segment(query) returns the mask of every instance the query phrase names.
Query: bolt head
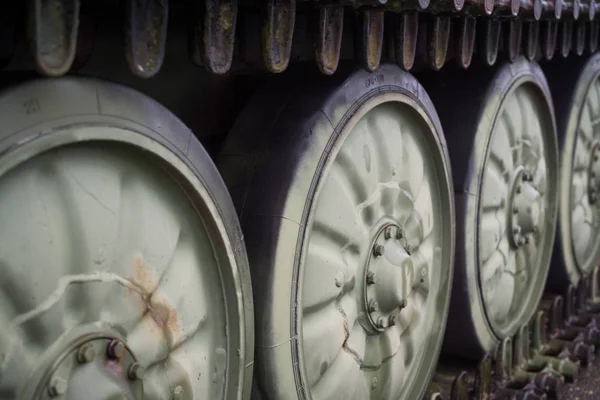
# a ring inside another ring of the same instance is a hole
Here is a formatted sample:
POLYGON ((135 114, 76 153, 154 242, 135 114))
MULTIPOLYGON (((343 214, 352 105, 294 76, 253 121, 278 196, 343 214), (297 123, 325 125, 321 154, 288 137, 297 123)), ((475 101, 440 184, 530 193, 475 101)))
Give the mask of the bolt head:
POLYGON ((391 226, 387 226, 384 232, 384 236, 386 240, 387 240, 391 239, 394 235, 394 228, 391 226))
POLYGON ((48 392, 51 397, 55 397, 60 396, 66 393, 67 389, 67 382, 63 378, 57 377, 53 379, 52 380, 48 388, 48 392))
POLYGON ((376 282, 375 277, 375 273, 373 271, 369 271, 367 274, 366 280, 368 285, 374 284, 376 282))
POLYGON ((378 257, 383 255, 385 251, 385 247, 382 245, 381 245, 378 244, 374 246, 374 254, 377 258, 378 257))
POLYGON ((335 285, 338 287, 342 287, 344 283, 344 273, 341 271, 339 271, 336 276, 335 279, 335 285))
POLYGON ((91 344, 83 344, 78 350, 77 357, 77 361, 80 363, 88 363, 92 361, 95 357, 96 356, 96 352, 94 348, 91 344))
POLYGON ((375 312, 379 310, 378 304, 377 301, 373 300, 371 300, 368 305, 369 311, 371 312, 375 312))
POLYGON ((171 399, 174 400, 179 400, 183 399, 184 390, 182 386, 178 385, 173 391, 171 399))
POLYGON ((398 227, 396 231, 396 239, 402 239, 403 237, 403 232, 402 228, 398 227))
POLYGON ((388 327, 387 323, 387 319, 383 317, 379 317, 377 320, 377 324, 378 328, 383 329, 387 328, 388 327))
POLYGON ((139 363, 135 362, 129 367, 128 372, 128 376, 130 380, 142 380, 145 372, 145 368, 139 363))
POLYGON ((107 347, 107 355, 111 358, 115 359, 119 359, 122 358, 125 352, 125 347, 124 343, 117 339, 115 339, 110 342, 107 347))

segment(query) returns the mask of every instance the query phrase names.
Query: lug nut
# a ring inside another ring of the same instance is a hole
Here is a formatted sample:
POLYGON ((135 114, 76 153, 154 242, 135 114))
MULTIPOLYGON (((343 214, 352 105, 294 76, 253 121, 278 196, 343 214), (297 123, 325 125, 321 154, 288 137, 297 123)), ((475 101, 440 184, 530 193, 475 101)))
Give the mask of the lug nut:
POLYGON ((184 391, 183 387, 179 385, 173 391, 171 399, 174 400, 182 400, 183 398, 184 391))
POLYGON ((138 362, 135 362, 129 367, 128 372, 128 376, 130 380, 142 380, 145 372, 145 368, 138 362))
POLYGON ((108 344, 107 349, 107 353, 108 357, 115 359, 119 359, 122 358, 125 352, 125 346, 120 340, 114 339, 108 344))
POLYGON ((368 306, 369 312, 374 312, 378 311, 378 303, 376 301, 372 300, 370 300, 368 306))
POLYGON ((96 352, 94 348, 91 344, 84 344, 78 349, 77 356, 77 361, 80 363, 86 363, 90 362, 95 358, 96 354, 96 352))
POLYGON ((396 235, 396 239, 402 239, 403 237, 403 232, 402 228, 398 227, 400 228, 397 228, 396 235))
POLYGON ((379 317, 377 321, 377 326, 381 329, 387 328, 387 322, 385 318, 383 317, 379 317))
POLYGON ((66 393, 67 387, 67 382, 62 378, 58 377, 53 379, 52 380, 48 388, 48 392, 51 397, 55 397, 60 396, 66 393))
POLYGON ((384 254, 385 248, 383 245, 375 245, 374 250, 374 255, 377 257, 381 256, 384 254))
POLYGON ((368 285, 374 284, 375 282, 375 273, 373 271, 369 271, 367 274, 366 280, 368 285))
POLYGON ((392 226, 388 226, 385 230, 384 232, 384 236, 386 240, 387 240, 391 239, 394 235, 393 234, 393 228, 392 226))

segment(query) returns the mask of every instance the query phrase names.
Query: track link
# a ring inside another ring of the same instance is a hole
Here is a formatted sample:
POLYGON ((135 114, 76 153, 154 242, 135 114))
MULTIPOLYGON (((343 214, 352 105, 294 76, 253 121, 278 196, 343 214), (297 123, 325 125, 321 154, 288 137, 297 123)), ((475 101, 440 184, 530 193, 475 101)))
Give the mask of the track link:
POLYGON ((590 366, 600 351, 600 303, 598 277, 598 267, 591 277, 582 281, 577 287, 571 284, 564 295, 546 294, 540 304, 538 311, 529 323, 522 326, 514 337, 503 339, 495 354, 487 354, 477 363, 469 363, 463 360, 449 359, 441 360, 426 398, 458 400, 477 399, 562 399, 570 385, 575 383, 586 367, 590 366))

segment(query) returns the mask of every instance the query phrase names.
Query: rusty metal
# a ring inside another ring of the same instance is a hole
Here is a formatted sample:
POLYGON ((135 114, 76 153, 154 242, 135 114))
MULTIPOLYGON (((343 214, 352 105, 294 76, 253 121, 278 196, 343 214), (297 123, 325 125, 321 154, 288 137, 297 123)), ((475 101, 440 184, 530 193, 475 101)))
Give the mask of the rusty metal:
POLYGON ((357 45, 356 51, 360 58, 360 60, 365 69, 371 72, 376 70, 379 66, 381 59, 383 43, 384 23, 384 14, 383 10, 367 9, 358 13, 357 45))
POLYGON ((521 51, 522 29, 522 22, 520 19, 512 18, 504 22, 505 28, 503 30, 504 36, 505 52, 507 57, 510 62, 514 62, 519 56, 521 51))
POLYGON ((534 60, 536 56, 538 48, 537 48, 539 40, 539 21, 527 21, 524 26, 523 41, 523 52, 527 59, 534 60))
POLYGON ((451 23, 450 17, 444 16, 435 16, 432 21, 428 44, 428 58, 430 66, 435 70, 438 70, 442 68, 446 61, 450 33, 451 23))
POLYGON ((585 47, 586 31, 586 27, 587 23, 583 21, 576 21, 575 24, 575 31, 573 37, 573 49, 576 55, 580 56, 584 53, 585 47))
POLYGON ((394 14, 393 19, 393 38, 395 58, 398 65, 407 71, 412 69, 415 60, 417 41, 419 22, 419 14, 416 12, 406 12, 401 14, 394 14))
POLYGON ((344 11, 342 7, 326 6, 319 9, 318 31, 317 41, 315 47, 315 57, 319 68, 322 73, 327 75, 331 75, 336 71, 339 62, 342 39, 344 11))
POLYGON ((149 78, 155 76, 159 71, 163 63, 165 50, 167 32, 168 16, 168 0, 129 0, 127 7, 126 30, 126 59, 132 72, 138 76, 144 78, 149 78))
POLYGON ((590 21, 588 27, 587 31, 588 33, 588 37, 589 49, 590 53, 595 53, 598 48, 599 25, 599 22, 596 20, 592 21, 590 21))
POLYGON ((456 34, 457 38, 457 44, 455 52, 455 57, 460 67, 464 69, 467 69, 471 63, 474 49, 476 30, 476 19, 469 16, 463 16, 457 21, 455 25, 457 32, 456 34))
POLYGON ((287 68, 290 59, 294 29, 296 17, 296 0, 267 0, 262 31, 262 48, 263 60, 267 69, 273 73, 281 73, 287 68))
POLYGON ((196 40, 196 44, 201 46, 203 50, 203 64, 209 72, 217 74, 224 74, 228 72, 232 64, 233 58, 238 8, 237 0, 205 0, 205 9, 203 29, 197 29, 196 34, 201 34, 202 40, 196 40))
POLYGON ((49 76, 60 76, 66 74, 70 69, 74 60, 77 46, 80 4, 79 0, 34 0, 30 9, 29 22, 29 33, 32 51, 38 70, 42 73, 49 76))
POLYGON ((501 24, 500 20, 494 19, 486 19, 481 21, 477 29, 483 33, 479 37, 479 47, 484 63, 489 66, 494 65, 497 59, 501 30, 501 24))
POLYGON ((568 56, 571 49, 573 28, 573 24, 572 21, 563 21, 560 26, 559 44, 560 50, 560 54, 565 58, 568 56))

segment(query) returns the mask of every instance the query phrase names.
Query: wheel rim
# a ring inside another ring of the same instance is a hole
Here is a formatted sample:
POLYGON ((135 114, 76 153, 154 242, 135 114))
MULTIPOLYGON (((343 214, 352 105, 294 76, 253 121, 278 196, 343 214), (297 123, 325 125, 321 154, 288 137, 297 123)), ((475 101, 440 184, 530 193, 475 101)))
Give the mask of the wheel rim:
POLYGON ((597 233, 600 221, 600 133, 596 127, 600 113, 600 82, 596 78, 589 89, 581 111, 578 129, 575 133, 572 161, 572 173, 568 182, 569 221, 571 233, 570 237, 572 249, 576 264, 583 274, 589 274, 596 265, 600 256, 600 237, 597 233))
POLYGON ((301 273, 301 361, 304 387, 309 387, 311 396, 316 399, 339 398, 345 395, 381 399, 414 398, 425 389, 436 362, 443 334, 448 306, 453 254, 451 185, 443 151, 427 118, 401 95, 386 95, 373 100, 357 112, 334 147, 316 193, 307 227, 301 273))
POLYGON ((525 318, 533 312, 544 285, 549 265, 549 251, 552 241, 554 223, 552 210, 556 210, 556 184, 549 174, 549 166, 553 165, 553 130, 546 128, 552 126, 551 115, 548 106, 532 84, 521 81, 507 94, 499 108, 498 117, 492 131, 482 177, 478 229, 479 278, 487 317, 497 336, 504 337, 515 331, 525 318))
POLYGON ((5 226, 22 228, 14 232, 2 232, 6 249, 0 262, 3 279, 0 288, 0 389, 29 398, 128 398, 163 399, 223 398, 239 391, 243 356, 238 349, 243 349, 243 318, 233 313, 238 297, 234 283, 237 265, 221 219, 208 193, 189 167, 166 148, 138 133, 119 128, 81 126, 58 130, 11 151, 0 160, 0 218, 5 226))

